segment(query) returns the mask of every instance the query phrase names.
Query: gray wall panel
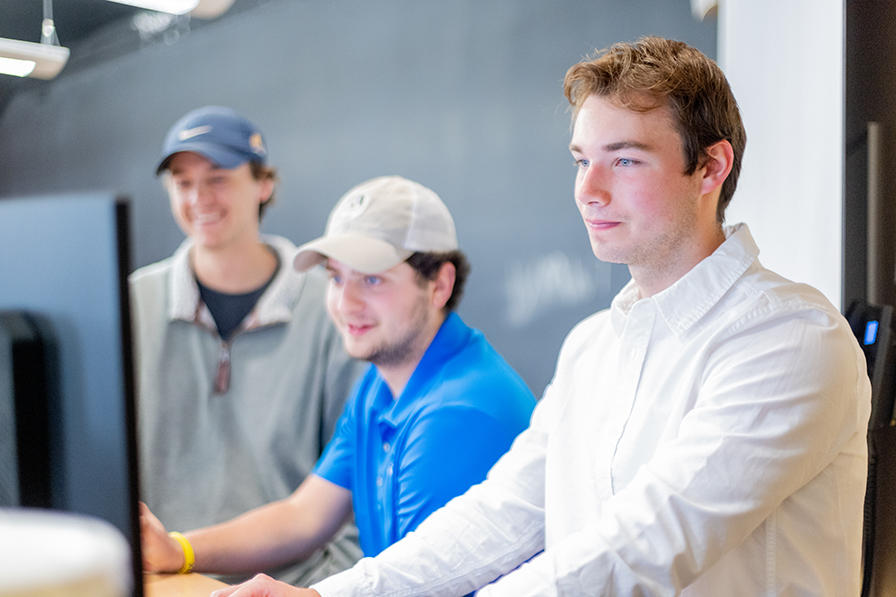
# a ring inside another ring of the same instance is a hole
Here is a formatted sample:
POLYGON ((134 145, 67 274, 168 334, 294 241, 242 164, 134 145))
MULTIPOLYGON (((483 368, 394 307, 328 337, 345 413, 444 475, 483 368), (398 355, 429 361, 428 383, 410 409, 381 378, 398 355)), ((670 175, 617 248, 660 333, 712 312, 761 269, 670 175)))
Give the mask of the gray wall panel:
POLYGON ((255 120, 266 134, 272 158, 282 178, 277 205, 269 213, 263 230, 286 236, 299 243, 319 235, 334 201, 357 182, 382 174, 400 174, 430 186, 443 197, 457 219, 460 242, 474 265, 460 315, 484 332, 539 395, 550 378, 562 338, 578 320, 604 306, 629 275, 624 267, 599 264, 593 257, 572 197, 574 171, 568 151, 569 120, 561 82, 566 69, 595 48, 649 34, 680 38, 715 56, 716 21, 694 21, 688 0, 358 0, 302 1, 272 0, 180 35, 175 44, 158 43, 103 60, 16 95, 0 119, 0 196, 107 189, 133 197, 134 265, 138 267, 170 255, 181 239, 154 171, 165 130, 183 113, 202 104, 228 104, 255 120))

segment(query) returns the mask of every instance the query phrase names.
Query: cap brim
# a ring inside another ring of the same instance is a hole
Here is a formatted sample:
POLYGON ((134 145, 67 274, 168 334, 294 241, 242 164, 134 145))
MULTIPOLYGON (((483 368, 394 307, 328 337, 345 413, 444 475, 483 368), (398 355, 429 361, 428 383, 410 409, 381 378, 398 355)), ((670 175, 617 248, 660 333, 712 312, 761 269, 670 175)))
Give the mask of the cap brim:
POLYGON ((335 236, 323 237, 302 245, 295 255, 293 263, 295 269, 301 272, 306 271, 330 258, 338 260, 353 269, 366 274, 376 274, 389 269, 407 260, 414 252, 409 250, 399 249, 384 241, 361 234, 353 233, 344 233, 335 236))
MULTIPOLYGON (((157 175, 168 168, 169 163, 171 159, 175 154, 183 152, 192 152, 201 155, 220 168, 230 170, 238 167, 254 158, 243 152, 234 151, 218 144, 194 142, 185 142, 177 145, 162 159, 157 169, 157 175)), ((260 157, 258 161, 263 161, 260 157)))

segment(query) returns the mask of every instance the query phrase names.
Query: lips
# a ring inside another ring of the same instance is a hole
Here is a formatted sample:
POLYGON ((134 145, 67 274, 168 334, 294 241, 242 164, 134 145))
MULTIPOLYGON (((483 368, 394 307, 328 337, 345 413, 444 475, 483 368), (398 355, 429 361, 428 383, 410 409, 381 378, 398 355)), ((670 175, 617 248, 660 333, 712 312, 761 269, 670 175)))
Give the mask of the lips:
POLYGON ((352 324, 346 323, 345 327, 349 334, 356 337, 362 336, 364 334, 374 326, 367 324, 352 324))
POLYGON ((608 230, 613 228, 621 224, 621 222, 617 221, 598 219, 585 218, 584 221, 586 225, 589 229, 596 230, 608 230))

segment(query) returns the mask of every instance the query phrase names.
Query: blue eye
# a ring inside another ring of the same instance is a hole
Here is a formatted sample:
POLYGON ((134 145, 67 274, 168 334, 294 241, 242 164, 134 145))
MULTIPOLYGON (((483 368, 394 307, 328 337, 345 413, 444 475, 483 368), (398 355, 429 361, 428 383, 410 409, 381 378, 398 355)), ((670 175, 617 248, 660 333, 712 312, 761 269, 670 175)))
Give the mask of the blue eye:
POLYGON ((577 167, 588 167, 590 162, 586 159, 577 159, 579 160, 575 160, 574 165, 577 167))
POLYGON ((364 281, 366 284, 371 285, 377 285, 381 282, 381 278, 377 276, 365 276, 364 281))
POLYGON ((630 166, 635 164, 635 161, 631 159, 627 158, 621 158, 617 160, 617 164, 618 164, 625 167, 630 166))

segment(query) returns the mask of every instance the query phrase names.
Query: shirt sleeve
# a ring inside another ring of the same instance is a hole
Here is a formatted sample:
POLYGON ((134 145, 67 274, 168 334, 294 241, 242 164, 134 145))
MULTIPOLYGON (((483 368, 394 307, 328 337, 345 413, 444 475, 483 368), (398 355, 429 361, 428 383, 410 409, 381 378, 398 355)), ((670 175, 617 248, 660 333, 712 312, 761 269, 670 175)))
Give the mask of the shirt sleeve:
MULTIPOLYGON (((360 399, 357 388, 346 403, 342 414, 338 421, 335 432, 312 471, 315 474, 333 483, 351 491, 356 449, 357 451, 355 428, 356 407, 360 399)), ((363 382, 359 381, 359 385, 363 382)))
MULTIPOLYGON (((796 320, 777 326, 774 334, 738 333, 708 355, 694 408, 685 416, 678 437, 662 448, 627 487, 602 503, 596 521, 558 541, 523 565, 518 565, 544 547, 544 509, 545 457, 553 416, 563 396, 547 396, 537 408, 533 423, 492 471, 488 480, 421 524, 418 530, 373 560, 367 559, 319 590, 322 595, 451 595, 481 587, 503 573, 500 579, 478 591, 479 597, 516 597, 562 595, 676 595, 751 534, 787 498, 825 474, 841 474, 827 467, 845 451, 850 463, 861 461, 862 430, 867 423, 867 380, 847 329, 833 321, 821 326, 796 320)), ((804 527, 808 532, 817 521, 805 520, 804 527)))

